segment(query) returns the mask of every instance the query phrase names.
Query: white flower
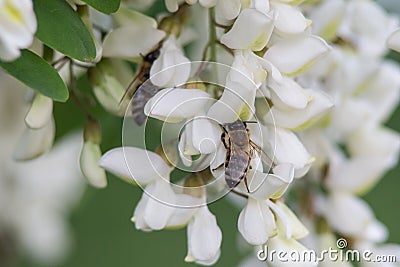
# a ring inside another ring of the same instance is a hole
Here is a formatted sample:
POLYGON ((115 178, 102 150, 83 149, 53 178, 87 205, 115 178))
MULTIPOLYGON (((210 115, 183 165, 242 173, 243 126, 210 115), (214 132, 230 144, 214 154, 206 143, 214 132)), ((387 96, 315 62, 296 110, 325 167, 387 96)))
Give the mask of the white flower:
POLYGON ((85 185, 79 171, 79 167, 75 159, 79 156, 80 136, 76 133, 59 141, 50 152, 33 161, 18 163, 11 160, 9 153, 3 149, 3 153, 7 153, 7 169, 1 169, 0 182, 1 199, 0 204, 0 221, 2 221, 1 230, 13 229, 12 236, 19 246, 23 247, 23 252, 27 254, 40 264, 47 265, 57 265, 64 259, 71 243, 71 236, 67 216, 76 205, 83 194, 85 185))
POLYGON ((277 232, 275 218, 268 204, 269 202, 265 200, 258 200, 251 198, 249 198, 246 206, 241 212, 239 216, 238 223, 238 228, 243 237, 249 244, 254 245, 262 245, 266 243, 270 237, 274 236, 277 232))
POLYGON ((326 55, 330 50, 329 46, 322 38, 312 35, 301 35, 281 40, 272 45, 267 51, 264 56, 264 58, 273 64, 281 73, 292 76, 295 76, 307 70, 315 62, 326 55))
POLYGON ((385 42, 387 38, 394 30, 397 24, 397 20, 386 13, 386 12, 378 3, 371 1, 349 1, 347 4, 343 20, 338 33, 340 36, 349 41, 363 54, 370 57, 381 56, 386 50, 385 42))
POLYGON ((140 185, 145 185, 153 182, 159 179, 169 179, 169 175, 172 170, 172 168, 166 164, 160 156, 153 152, 138 148, 132 147, 119 147, 106 152, 99 161, 99 166, 107 170, 121 178, 140 185), (142 166, 139 168, 135 167, 137 166, 142 166))
POLYGON ((37 26, 36 18, 33 9, 33 5, 31 0, 0 0, 0 15, 1 19, 0 24, 0 32, 2 33, 0 39, 0 60, 11 61, 20 56, 20 50, 29 47, 32 43, 37 26))
POLYGON ((184 261, 191 262, 195 262, 202 265, 213 265, 218 259, 220 255, 220 247, 222 240, 222 234, 220 229, 217 224, 215 216, 208 210, 207 206, 203 206, 196 213, 191 221, 188 226, 187 232, 188 238, 188 253, 184 261))
POLYGON ((330 194, 326 200, 323 213, 331 227, 335 230, 344 235, 363 240, 367 240, 375 242, 381 242, 387 238, 387 229, 383 224, 376 220, 370 207, 362 200, 348 193, 335 192, 330 194), (358 216, 354 216, 355 213, 358 216))
POLYGON ((137 229, 148 231, 151 230, 160 230, 166 227, 168 222, 174 211, 174 207, 170 205, 175 204, 176 200, 175 201, 176 196, 168 182, 162 179, 158 179, 157 181, 146 186, 145 190, 139 203, 137 204, 132 220, 134 222, 137 229))
MULTIPOLYGON (((152 48, 156 47, 159 42, 166 36, 165 32, 157 29, 157 24, 155 20, 137 12, 130 10, 129 12, 130 16, 123 16, 119 21, 121 26, 109 32, 103 42, 103 56, 105 57, 120 58, 130 60, 134 60, 138 58, 142 55, 146 55, 152 48), (141 40, 133 46, 132 45, 132 40, 141 40)), ((118 14, 116 14, 116 18, 118 21, 118 14)))
POLYGON ((397 51, 400 52, 400 29, 396 29, 396 31, 395 31, 391 34, 387 40, 387 45, 389 48, 397 51))
POLYGON ((271 14, 265 14, 255 9, 243 9, 240 13, 232 27, 231 30, 224 34, 221 38, 221 42, 230 48, 235 49, 250 49, 254 51, 259 51, 263 49, 269 40, 273 30, 274 24, 274 20, 271 14), (249 29, 249 25, 251 25, 251 32, 249 29))
POLYGON ((172 87, 181 85, 187 81, 189 77, 191 68, 190 61, 184 54, 182 48, 178 44, 175 35, 171 35, 164 41, 160 51, 160 55, 154 62, 151 68, 150 73, 150 79, 153 84, 162 87, 172 87))
POLYGON ((198 89, 189 89, 169 88, 160 91, 148 101, 144 108, 144 112, 147 116, 156 118, 168 122, 178 122, 195 116, 203 111, 211 98, 206 92, 198 89))
POLYGON ((43 127, 38 129, 34 129, 26 128, 15 150, 13 155, 14 159, 23 161, 26 160, 30 160, 40 156, 48 151, 52 146, 55 134, 55 127, 54 120, 52 117, 49 122, 46 123, 43 127))

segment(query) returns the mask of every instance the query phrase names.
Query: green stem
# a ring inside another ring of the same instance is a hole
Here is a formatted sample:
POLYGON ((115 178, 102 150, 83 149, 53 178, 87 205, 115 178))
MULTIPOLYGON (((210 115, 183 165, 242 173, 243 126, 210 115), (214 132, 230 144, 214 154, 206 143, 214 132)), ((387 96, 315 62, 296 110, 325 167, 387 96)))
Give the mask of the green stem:
POLYGON ((89 111, 86 107, 81 101, 79 97, 77 95, 75 91, 76 89, 76 80, 73 71, 73 62, 71 58, 69 61, 70 82, 69 86, 69 90, 71 98, 79 109, 80 109, 84 116, 89 120, 95 120, 93 116, 91 115, 89 111))
POLYGON ((216 49, 216 44, 217 40, 216 29, 214 24, 215 18, 215 12, 214 8, 210 8, 209 11, 209 28, 210 26, 209 33, 209 38, 210 56, 210 61, 215 62, 217 61, 216 54, 217 54, 216 49))
POLYGON ((51 63, 53 60, 54 54, 54 50, 46 45, 44 43, 43 46, 43 59, 46 61, 51 63))

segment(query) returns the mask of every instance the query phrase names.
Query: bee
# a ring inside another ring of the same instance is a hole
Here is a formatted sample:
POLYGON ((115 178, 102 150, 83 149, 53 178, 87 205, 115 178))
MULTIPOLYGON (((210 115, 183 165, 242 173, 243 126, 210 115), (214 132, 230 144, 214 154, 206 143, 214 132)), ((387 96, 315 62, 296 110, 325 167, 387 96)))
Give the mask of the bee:
POLYGON ((131 110, 132 116, 137 125, 142 126, 146 119, 146 115, 144 113, 144 107, 150 98, 154 96, 161 88, 159 88, 151 83, 150 79, 150 70, 154 62, 160 55, 160 50, 161 46, 159 45, 158 47, 147 54, 143 56, 143 60, 140 66, 137 74, 128 87, 125 93, 120 102, 121 103, 125 98, 132 99, 131 104, 132 109, 131 110))
POLYGON ((221 136, 221 140, 227 151, 225 163, 215 169, 224 166, 225 170, 225 181, 230 189, 235 188, 244 178, 245 185, 248 192, 250 193, 246 176, 250 167, 250 163, 255 151, 259 152, 264 156, 264 160, 272 167, 272 160, 262 152, 261 148, 254 143, 250 138, 250 133, 247 127, 247 123, 238 119, 231 123, 227 123, 222 125, 223 132, 221 136))

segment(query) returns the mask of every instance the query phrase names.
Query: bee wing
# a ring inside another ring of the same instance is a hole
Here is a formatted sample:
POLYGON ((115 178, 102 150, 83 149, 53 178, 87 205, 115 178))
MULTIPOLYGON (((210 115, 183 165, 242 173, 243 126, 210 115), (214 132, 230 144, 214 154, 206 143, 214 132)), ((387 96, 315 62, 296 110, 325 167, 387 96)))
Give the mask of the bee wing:
POLYGON ((124 100, 128 97, 128 95, 132 94, 133 95, 137 89, 136 85, 135 87, 134 85, 139 75, 139 73, 137 73, 129 84, 124 94, 119 102, 119 105, 121 105, 124 100))
POLYGON ((270 166, 267 168, 271 168, 275 166, 273 159, 272 159, 256 144, 254 142, 250 140, 250 145, 254 152, 254 149, 259 155, 262 161, 268 166, 270 166))

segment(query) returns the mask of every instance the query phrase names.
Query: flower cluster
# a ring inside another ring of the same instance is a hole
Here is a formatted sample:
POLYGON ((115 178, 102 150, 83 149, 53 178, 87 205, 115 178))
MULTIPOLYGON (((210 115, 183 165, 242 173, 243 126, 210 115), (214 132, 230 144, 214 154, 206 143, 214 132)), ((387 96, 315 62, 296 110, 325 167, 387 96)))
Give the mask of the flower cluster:
MULTIPOLYGON (((384 250, 390 247, 382 244, 387 237, 387 229, 375 217, 371 209, 360 196, 370 190, 397 161, 400 145, 399 135, 384 125, 398 103, 400 84, 400 69, 394 62, 384 59, 388 47, 400 52, 400 38, 397 20, 385 12, 376 2, 367 0, 328 0, 314 1, 292 0, 164 0, 166 12, 158 14, 156 19, 138 11, 148 9, 155 1, 87 1, 75 0, 51 2, 52 12, 39 0, 29 1, 0 0, 0 30, 0 66, 31 88, 26 97, 30 106, 25 118, 26 130, 14 153, 15 159, 27 161, 42 155, 52 147, 55 134, 53 111, 54 101, 66 101, 69 95, 85 119, 80 160, 81 172, 92 186, 102 188, 107 186, 106 170, 143 189, 143 194, 133 213, 132 221, 139 231, 187 228, 187 255, 184 261, 207 265, 214 265, 221 255, 222 232, 217 221, 219 215, 211 212, 208 205, 226 195, 242 200, 237 221, 238 232, 250 247, 268 246, 271 250, 304 251, 308 248, 322 250, 333 244, 335 235, 345 236, 354 248, 384 250), (113 115, 124 118, 123 145, 102 154, 102 116, 98 107, 113 115), (162 140, 158 146, 146 147, 146 138, 149 134, 162 140), (49 26, 46 20, 53 21, 62 34, 49 26), (20 75, 28 66, 36 71, 20 75), (156 125, 162 125, 161 136, 157 136, 156 125), (61 9, 66 18, 54 16, 61 9)), ((316 262, 278 262, 267 259, 268 266, 315 266, 316 262)))
MULTIPOLYGON (((371 208, 361 197, 373 188, 386 172, 396 164, 400 148, 400 135, 383 125, 397 106, 400 95, 400 70, 397 64, 382 57, 387 52, 386 40, 397 24, 397 20, 389 15, 377 3, 370 1, 334 1, 326 0, 319 5, 306 7, 307 12, 317 26, 313 29, 332 42, 332 52, 327 60, 319 62, 298 80, 302 84, 319 88, 333 97, 335 106, 321 123, 302 133, 301 138, 308 149, 317 159, 307 176, 310 186, 306 191, 312 198, 307 211, 304 216, 309 223, 309 227, 314 234, 308 241, 314 249, 321 250, 336 246, 334 236, 339 235, 350 241, 351 248, 361 250, 369 249, 387 255, 400 252, 399 246, 385 245, 381 244, 387 239, 387 228, 376 219, 371 208), (373 25, 369 18, 372 13, 375 18, 373 25)), ((353 266, 348 262, 329 262, 335 266, 353 266)), ((394 46, 395 33, 389 40, 388 44, 394 46)), ((367 262, 361 262, 362 266, 374 266, 367 262)))
MULTIPOLYGON (((210 29, 208 40, 188 38, 191 28, 185 24, 174 24, 172 20, 178 20, 186 5, 179 6, 177 2, 167 1, 167 8, 173 13, 169 18, 169 28, 162 21, 156 29, 149 18, 142 16, 138 22, 149 29, 145 37, 135 24, 126 25, 111 32, 106 38, 103 52, 118 57, 137 57, 141 47, 127 50, 120 41, 118 50, 110 50, 109 45, 115 40, 131 33, 131 37, 141 34, 142 43, 161 43, 159 56, 151 66, 149 83, 161 88, 147 103, 143 108, 146 115, 169 124, 181 125, 182 129, 175 143, 177 150, 176 155, 168 150, 165 143, 155 152, 128 146, 114 149, 104 154, 99 163, 105 169, 127 180, 144 187, 145 192, 137 205, 132 219, 138 229, 146 231, 183 227, 187 225, 188 249, 186 260, 205 265, 215 264, 220 255, 222 235, 214 216, 207 207, 207 203, 227 193, 235 193, 245 197, 247 201, 238 218, 238 230, 249 244, 256 246, 267 244, 276 247, 306 249, 297 240, 307 235, 308 231, 285 203, 282 196, 293 181, 304 176, 314 160, 295 133, 307 129, 321 118, 333 105, 331 98, 321 90, 308 87, 304 88, 294 79, 332 50, 323 39, 310 33, 311 21, 305 18, 299 9, 286 1, 252 1, 248 3, 219 1, 211 2, 200 1, 200 5, 194 5, 189 8, 190 12, 202 12, 206 9, 210 29), (228 148, 221 139, 222 134, 234 121, 249 130, 249 154, 236 162, 229 153, 236 153, 233 148, 228 148), (248 161, 248 166, 231 192, 225 180, 229 181, 227 165, 236 168, 235 164, 242 164, 240 160, 248 161), (197 59, 198 52, 184 54, 182 47, 189 40, 197 46, 203 45, 202 59, 218 62, 190 62, 197 59), (170 182, 171 171, 179 166, 173 158, 182 163, 181 167, 193 172, 174 183, 170 182)), ((196 21, 200 25, 205 22, 196 21)))

